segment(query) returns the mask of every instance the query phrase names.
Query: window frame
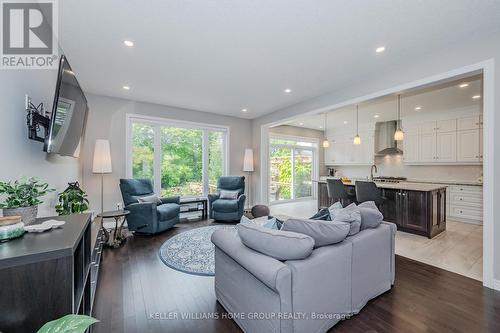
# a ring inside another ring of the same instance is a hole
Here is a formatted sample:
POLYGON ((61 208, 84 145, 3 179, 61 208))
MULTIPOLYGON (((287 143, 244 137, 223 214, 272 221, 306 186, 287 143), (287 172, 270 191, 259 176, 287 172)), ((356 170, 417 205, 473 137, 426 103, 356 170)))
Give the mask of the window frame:
POLYGON ((315 138, 275 133, 270 133, 268 139, 268 165, 268 194, 269 192, 269 187, 271 183, 271 173, 269 168, 271 167, 270 159, 270 155, 272 147, 275 147, 291 149, 292 171, 294 168, 294 153, 295 149, 300 149, 311 150, 313 155, 313 162, 311 179, 312 181, 312 187, 311 186, 312 195, 308 197, 295 198, 294 181, 294 172, 292 172, 292 178, 291 199, 270 201, 268 197, 268 201, 269 205, 273 205, 282 203, 295 202, 303 200, 307 200, 316 199, 317 187, 317 182, 314 182, 313 180, 318 178, 319 170, 319 139, 315 138), (313 146, 303 146, 295 144, 281 143, 270 143, 274 139, 313 143, 313 146))
POLYGON ((208 167, 209 153, 208 144, 208 132, 215 131, 224 133, 223 138, 223 176, 228 174, 229 166, 229 157, 230 151, 229 147, 230 137, 230 128, 226 126, 165 118, 131 114, 126 114, 126 137, 125 141, 126 159, 126 178, 133 178, 132 172, 133 167, 132 158, 132 123, 139 123, 149 125, 154 128, 154 134, 153 145, 154 149, 153 168, 154 191, 157 195, 161 195, 161 181, 156 181, 161 179, 161 134, 160 132, 162 127, 172 127, 198 129, 202 131, 202 174, 203 190, 202 197, 207 197, 209 190, 208 167))

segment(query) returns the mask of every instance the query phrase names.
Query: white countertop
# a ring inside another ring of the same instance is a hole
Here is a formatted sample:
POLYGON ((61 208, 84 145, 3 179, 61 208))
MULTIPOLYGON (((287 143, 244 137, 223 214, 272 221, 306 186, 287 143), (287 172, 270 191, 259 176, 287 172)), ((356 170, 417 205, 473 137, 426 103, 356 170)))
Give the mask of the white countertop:
MULTIPOLYGON (((397 184, 408 183, 415 183, 439 185, 457 185, 478 186, 483 186, 483 184, 476 181, 470 181, 448 180, 444 180, 416 179, 412 179, 410 178, 405 181, 401 181, 397 184)), ((351 182, 353 183, 358 180, 361 181, 368 181, 368 178, 350 178, 351 182)), ((327 176, 320 176, 319 180, 315 180, 322 182, 326 181, 326 178, 331 178, 327 176)), ((340 177, 332 177, 337 179, 340 177)), ((377 184, 381 184, 379 181, 377 184)))
MULTIPOLYGON (((408 190, 417 191, 421 191, 425 192, 437 190, 442 188, 446 188, 449 184, 437 183, 431 183, 415 182, 403 181, 398 183, 378 182, 374 182, 378 188, 391 189, 408 190)), ((351 179, 351 182, 347 183, 344 182, 344 185, 350 186, 354 186, 357 180, 362 181, 367 181, 367 179, 351 179)), ((322 182, 326 182, 326 177, 320 177, 320 179, 315 181, 322 182)))

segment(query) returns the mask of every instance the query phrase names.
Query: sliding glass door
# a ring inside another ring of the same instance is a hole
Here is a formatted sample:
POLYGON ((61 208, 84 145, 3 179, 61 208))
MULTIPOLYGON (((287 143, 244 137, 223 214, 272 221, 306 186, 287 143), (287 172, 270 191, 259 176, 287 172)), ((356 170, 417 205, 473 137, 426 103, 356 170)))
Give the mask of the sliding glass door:
POLYGON ((147 178, 153 181, 155 192, 163 196, 175 195, 186 196, 205 196, 216 191, 216 184, 219 177, 226 174, 227 170, 226 154, 227 134, 227 129, 221 128, 200 126, 190 123, 170 122, 132 117, 129 120, 129 145, 128 172, 132 178, 147 178))
POLYGON ((270 203, 308 198, 312 198, 314 191, 314 184, 312 181, 316 175, 317 142, 310 139, 303 138, 281 137, 270 137, 269 162, 269 173, 270 177, 269 186, 269 199, 270 203))

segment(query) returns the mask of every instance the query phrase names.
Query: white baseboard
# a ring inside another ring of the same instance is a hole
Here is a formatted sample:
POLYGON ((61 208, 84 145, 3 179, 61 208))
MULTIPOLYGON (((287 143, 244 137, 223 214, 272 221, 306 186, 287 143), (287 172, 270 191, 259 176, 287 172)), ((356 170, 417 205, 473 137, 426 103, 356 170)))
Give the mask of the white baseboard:
POLYGON ((500 291, 500 280, 496 279, 494 279, 493 282, 493 289, 498 290, 496 291, 500 291))

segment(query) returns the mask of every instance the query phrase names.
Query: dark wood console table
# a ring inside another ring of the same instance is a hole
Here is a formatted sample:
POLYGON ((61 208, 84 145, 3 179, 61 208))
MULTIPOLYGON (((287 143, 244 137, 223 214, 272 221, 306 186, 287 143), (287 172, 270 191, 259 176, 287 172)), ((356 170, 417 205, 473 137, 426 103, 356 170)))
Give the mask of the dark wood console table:
MULTIPOLYGON (((0 283, 1 287, 0 296, 0 332, 4 333, 17 332, 35 332, 45 323, 71 313, 91 315, 98 274, 102 248, 102 232, 99 224, 91 222, 89 214, 66 215, 52 218, 67 222, 60 228, 42 233, 27 233, 22 237, 0 244, 0 283)), ((38 219, 38 223, 47 219, 38 219)))

